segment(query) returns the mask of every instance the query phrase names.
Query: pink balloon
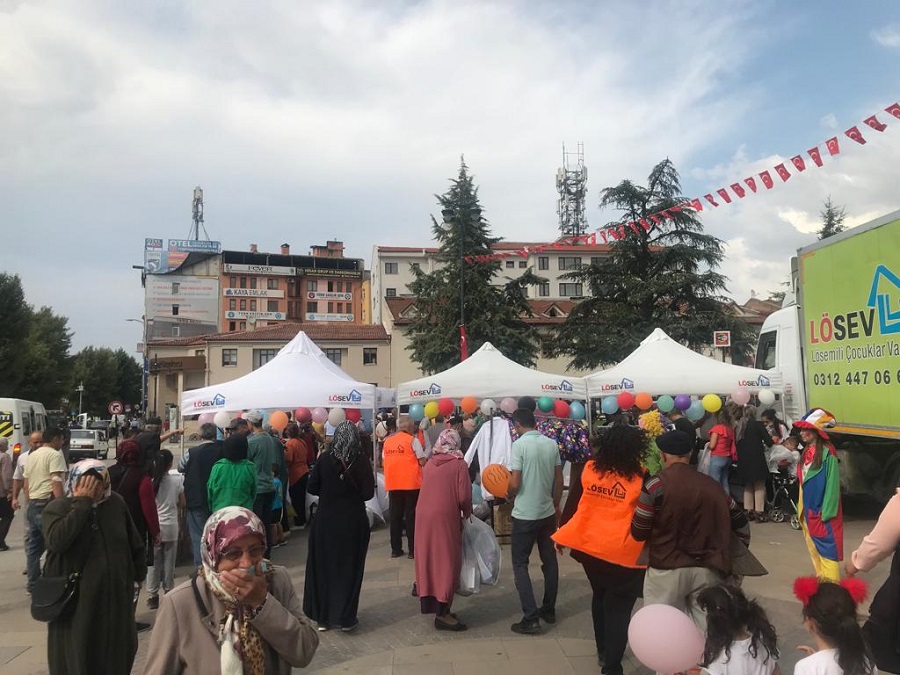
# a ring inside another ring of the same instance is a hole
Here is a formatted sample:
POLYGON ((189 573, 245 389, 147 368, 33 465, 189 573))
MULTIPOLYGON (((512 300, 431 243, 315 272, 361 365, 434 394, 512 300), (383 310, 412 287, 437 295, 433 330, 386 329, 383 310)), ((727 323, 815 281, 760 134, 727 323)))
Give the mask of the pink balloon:
POLYGON ((296 409, 295 414, 295 420, 300 423, 309 423, 312 419, 312 412, 307 408, 301 407, 296 409))
POLYGON ((201 425, 209 423, 210 424, 214 423, 214 418, 215 414, 211 412, 207 412, 201 414, 198 419, 198 423, 201 425))
POLYGON ((508 414, 512 414, 518 407, 518 403, 514 398, 508 397, 502 400, 500 404, 500 409, 504 412, 508 414))
POLYGON ((311 417, 313 421, 320 424, 324 424, 328 419, 328 411, 324 408, 318 407, 313 409, 311 413, 311 417))
POLYGON ((685 671, 696 666, 701 660, 705 644, 705 637, 688 616, 676 608, 660 604, 645 605, 632 617, 628 630, 628 640, 634 654, 643 665, 655 671, 669 674, 685 671))
POLYGON ((751 394, 748 389, 742 387, 736 390, 731 394, 731 398, 734 403, 741 406, 745 405, 750 402, 751 394))

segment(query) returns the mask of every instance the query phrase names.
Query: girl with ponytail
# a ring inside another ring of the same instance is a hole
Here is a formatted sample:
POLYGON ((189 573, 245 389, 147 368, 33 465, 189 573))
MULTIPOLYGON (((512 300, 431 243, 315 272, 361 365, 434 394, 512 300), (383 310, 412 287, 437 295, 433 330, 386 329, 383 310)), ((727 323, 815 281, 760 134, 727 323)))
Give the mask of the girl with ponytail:
POLYGON ((858 624, 857 607, 867 596, 866 584, 858 579, 846 579, 838 583, 812 577, 796 579, 793 591, 803 604, 803 624, 815 640, 815 647, 800 646, 799 649, 810 654, 795 665, 794 675, 875 675, 874 661, 858 624))

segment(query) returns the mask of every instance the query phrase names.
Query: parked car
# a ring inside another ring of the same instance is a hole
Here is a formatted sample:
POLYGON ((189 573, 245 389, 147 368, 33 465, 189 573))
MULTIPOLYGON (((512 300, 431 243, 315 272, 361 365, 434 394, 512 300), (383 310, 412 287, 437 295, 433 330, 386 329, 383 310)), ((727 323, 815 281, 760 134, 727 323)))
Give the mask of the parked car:
POLYGON ((76 461, 87 457, 97 459, 108 459, 109 445, 104 432, 96 429, 73 429, 71 432, 69 455, 70 461, 76 461))

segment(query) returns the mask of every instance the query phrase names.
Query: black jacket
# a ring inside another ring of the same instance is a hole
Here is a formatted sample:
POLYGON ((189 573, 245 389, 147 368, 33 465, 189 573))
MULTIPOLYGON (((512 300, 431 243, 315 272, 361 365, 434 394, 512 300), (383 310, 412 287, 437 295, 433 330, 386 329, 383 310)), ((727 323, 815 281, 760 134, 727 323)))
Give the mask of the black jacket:
POLYGON ((222 456, 222 443, 218 441, 209 441, 190 449, 184 472, 184 489, 187 509, 202 509, 209 510, 207 485, 213 466, 222 456))

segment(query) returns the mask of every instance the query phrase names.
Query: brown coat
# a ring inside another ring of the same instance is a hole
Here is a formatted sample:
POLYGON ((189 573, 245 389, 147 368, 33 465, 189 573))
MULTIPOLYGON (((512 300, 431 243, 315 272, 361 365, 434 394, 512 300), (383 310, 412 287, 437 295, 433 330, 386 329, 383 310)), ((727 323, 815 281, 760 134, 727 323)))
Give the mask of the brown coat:
MULTIPOLYGON (((163 597, 149 645, 149 656, 144 671, 145 675, 220 675, 220 654, 217 642, 218 628, 224 621, 224 607, 212 594, 202 580, 198 577, 197 586, 207 612, 200 612, 190 580, 182 584, 163 597)), ((300 600, 295 593, 292 582, 286 568, 274 565, 274 573, 270 582, 268 598, 261 612, 252 622, 261 635, 264 643, 269 647, 266 651, 266 672, 290 675, 293 667, 304 667, 309 664, 316 650, 319 640, 316 630, 302 613, 300 600)))

